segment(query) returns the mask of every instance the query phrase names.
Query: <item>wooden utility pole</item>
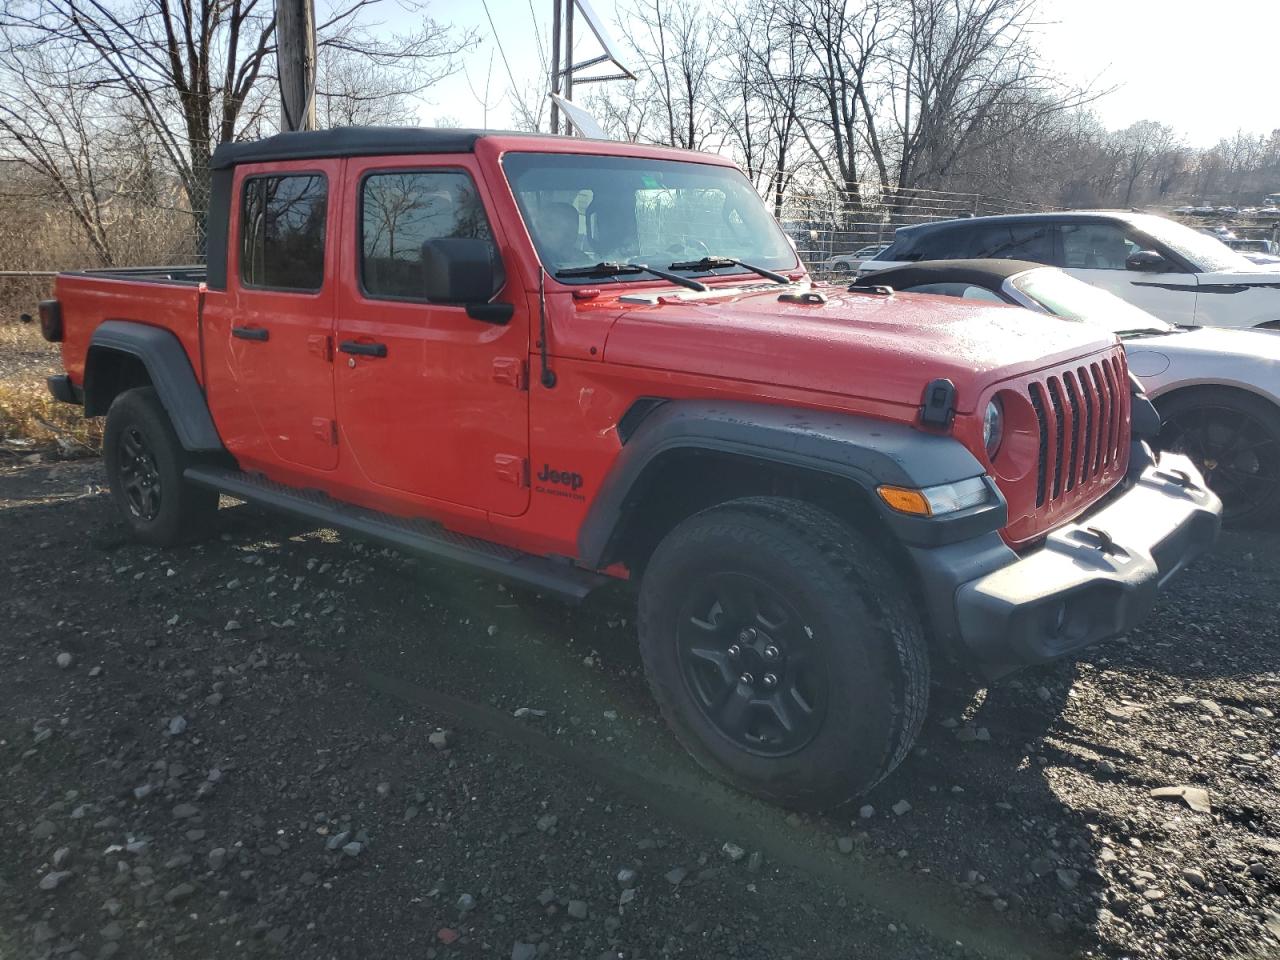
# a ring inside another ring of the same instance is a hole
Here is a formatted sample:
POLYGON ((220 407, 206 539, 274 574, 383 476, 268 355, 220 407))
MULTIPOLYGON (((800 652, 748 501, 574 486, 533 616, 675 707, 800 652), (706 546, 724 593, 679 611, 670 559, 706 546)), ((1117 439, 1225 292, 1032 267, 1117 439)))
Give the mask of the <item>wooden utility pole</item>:
MULTIPOLYGON (((550 87, 552 93, 559 94, 561 90, 561 49, 560 45, 561 35, 561 8, 563 0, 552 0, 553 6, 552 41, 550 87)), ((553 135, 559 133, 559 108, 553 99, 550 116, 550 131, 553 135)))
MULTIPOLYGON (((563 96, 568 100, 572 100, 573 90, 574 24, 575 0, 566 0, 566 8, 565 12, 566 30, 564 81, 564 91, 563 96)), ((564 134, 571 137, 574 132, 570 119, 566 116, 564 134)))
POLYGON ((316 130, 316 46, 314 4, 312 0, 276 0, 277 67, 279 79, 281 103, 281 129, 285 131, 316 130))

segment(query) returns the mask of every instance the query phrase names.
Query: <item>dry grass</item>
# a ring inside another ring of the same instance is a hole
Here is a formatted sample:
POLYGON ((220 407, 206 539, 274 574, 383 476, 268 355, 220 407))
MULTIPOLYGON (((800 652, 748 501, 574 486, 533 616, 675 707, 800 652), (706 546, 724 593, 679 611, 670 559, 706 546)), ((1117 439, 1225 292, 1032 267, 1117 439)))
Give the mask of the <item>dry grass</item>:
POLYGON ((43 340, 34 324, 0 324, 0 448, 12 453, 56 452, 64 456, 79 456, 97 452, 101 442, 101 421, 83 418, 80 407, 55 401, 48 392, 44 378, 61 370, 57 349, 43 340))
POLYGON ((80 407, 53 400, 44 383, 0 381, 0 443, 12 451, 24 452, 27 442, 31 444, 30 453, 53 447, 66 456, 97 454, 101 444, 101 420, 84 418, 80 407))

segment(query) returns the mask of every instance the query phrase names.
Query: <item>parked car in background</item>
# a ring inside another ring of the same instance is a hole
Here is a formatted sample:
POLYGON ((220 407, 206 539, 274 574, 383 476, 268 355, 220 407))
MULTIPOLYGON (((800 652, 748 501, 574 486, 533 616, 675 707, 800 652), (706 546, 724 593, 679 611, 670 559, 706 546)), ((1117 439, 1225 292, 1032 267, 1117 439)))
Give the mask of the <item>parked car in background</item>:
POLYGON ((1183 452, 1199 465, 1211 487, 1224 501, 1224 518, 1229 522, 1254 523, 1275 515, 1280 501, 1280 336, 1267 332, 1188 328, 1172 326, 1102 290, 1079 281, 1060 270, 1028 262, 1004 260, 954 260, 910 264, 866 275, 858 283, 888 286, 904 292, 937 294, 982 301, 997 300, 1055 316, 1103 327, 1119 335, 1125 347, 1130 371, 1139 376, 1162 417, 1160 441, 1165 449, 1183 452))
POLYGON ((1083 211, 1024 214, 941 221, 898 228, 893 244, 860 267, 862 274, 904 263, 930 260, 984 258, 1019 259, 1063 268, 1073 276, 1108 291, 1170 323, 1233 328, 1280 327, 1280 272, 1255 264, 1220 241, 1197 230, 1160 216, 1120 211, 1083 211))
POLYGON ((1274 265, 1280 265, 1280 245, 1271 240, 1258 238, 1237 238, 1223 240, 1226 244, 1254 263, 1265 266, 1274 265))
POLYGON ((862 247, 850 253, 838 254, 831 256, 817 265, 819 270, 835 274, 843 274, 855 272, 862 262, 873 257, 888 246, 888 243, 877 243, 862 247))

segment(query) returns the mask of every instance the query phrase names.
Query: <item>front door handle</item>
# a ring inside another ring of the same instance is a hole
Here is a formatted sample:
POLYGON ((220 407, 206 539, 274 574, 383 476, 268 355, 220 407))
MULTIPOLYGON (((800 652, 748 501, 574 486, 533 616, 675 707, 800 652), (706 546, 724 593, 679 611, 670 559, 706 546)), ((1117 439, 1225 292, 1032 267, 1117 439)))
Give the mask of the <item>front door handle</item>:
POLYGON ((340 341, 339 348, 344 353, 376 357, 387 357, 387 347, 384 343, 352 341, 340 341))
POLYGON ((257 341, 267 341, 269 338, 269 330, 261 327, 232 327, 232 336, 239 339, 257 341))

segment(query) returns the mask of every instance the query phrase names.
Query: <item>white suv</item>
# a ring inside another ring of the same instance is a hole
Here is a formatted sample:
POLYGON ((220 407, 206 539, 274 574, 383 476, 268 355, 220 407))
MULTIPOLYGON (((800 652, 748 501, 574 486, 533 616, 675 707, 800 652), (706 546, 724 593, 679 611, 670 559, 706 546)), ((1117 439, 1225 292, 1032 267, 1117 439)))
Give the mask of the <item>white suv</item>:
POLYGON ((1027 260, 1060 267, 1073 276, 1105 289, 1168 322, 1176 324, 1236 328, 1280 328, 1280 271, 1253 263, 1217 239, 1170 220, 1152 215, 1126 212, 1082 211, 983 217, 920 224, 899 228, 893 244, 860 265, 859 275, 909 262, 945 259, 1000 258, 1027 260))

